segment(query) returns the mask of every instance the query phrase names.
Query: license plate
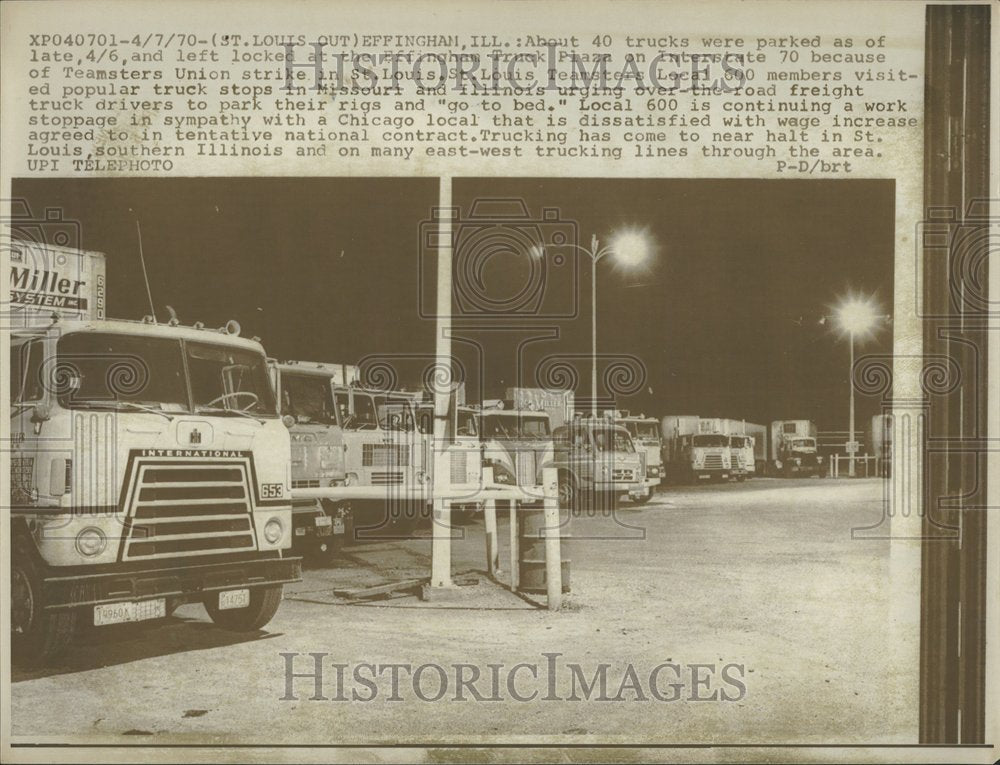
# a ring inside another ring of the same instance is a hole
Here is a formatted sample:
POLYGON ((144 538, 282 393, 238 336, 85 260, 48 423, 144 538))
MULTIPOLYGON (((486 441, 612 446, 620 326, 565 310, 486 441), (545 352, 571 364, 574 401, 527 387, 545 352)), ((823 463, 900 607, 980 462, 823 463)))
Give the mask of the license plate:
POLYGON ((333 519, 333 534, 345 534, 345 524, 343 518, 333 519))
POLYGON ((240 590, 225 591, 219 592, 219 609, 222 610, 244 608, 248 606, 250 601, 250 590, 245 588, 240 590))
POLYGON ((102 626, 133 622, 135 622, 166 617, 166 598, 160 598, 154 600, 98 605, 94 607, 94 626, 102 626))
POLYGON ((315 525, 318 527, 330 527, 333 523, 333 519, 326 515, 317 516, 315 520, 315 525))

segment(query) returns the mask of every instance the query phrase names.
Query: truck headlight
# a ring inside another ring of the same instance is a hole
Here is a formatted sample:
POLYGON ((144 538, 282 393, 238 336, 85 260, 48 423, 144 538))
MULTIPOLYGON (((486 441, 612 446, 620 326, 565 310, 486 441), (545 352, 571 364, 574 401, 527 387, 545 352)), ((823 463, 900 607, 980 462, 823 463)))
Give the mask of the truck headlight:
POLYGON ((270 544, 275 544, 281 540, 283 533, 283 524, 276 518, 272 518, 267 521, 264 527, 263 533, 266 541, 270 544))
POLYGON ((798 466, 801 465, 802 460, 800 459, 802 458, 794 458, 794 464, 798 466))
POLYGON ((75 542, 76 549, 83 557, 92 557, 101 554, 107 548, 107 539, 103 531, 95 527, 87 527, 78 533, 75 542))

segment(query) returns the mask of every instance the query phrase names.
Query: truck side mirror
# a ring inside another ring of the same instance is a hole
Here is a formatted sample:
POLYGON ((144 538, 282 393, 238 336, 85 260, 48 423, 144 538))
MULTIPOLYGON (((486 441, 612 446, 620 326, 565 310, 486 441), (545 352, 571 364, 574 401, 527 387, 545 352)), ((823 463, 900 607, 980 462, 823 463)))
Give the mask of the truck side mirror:
POLYGON ((51 418, 51 407, 46 403, 38 403, 33 406, 31 420, 33 422, 39 423, 47 421, 51 418))
POLYGON ((34 431, 36 435, 40 434, 43 423, 51 419, 51 408, 49 404, 41 401, 32 408, 31 420, 34 424, 34 431))

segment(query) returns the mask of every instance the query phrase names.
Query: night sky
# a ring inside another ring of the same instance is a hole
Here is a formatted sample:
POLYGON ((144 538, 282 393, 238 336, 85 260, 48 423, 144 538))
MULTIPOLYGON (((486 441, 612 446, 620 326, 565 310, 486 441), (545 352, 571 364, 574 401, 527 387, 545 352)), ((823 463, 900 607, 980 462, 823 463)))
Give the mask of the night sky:
MULTIPOLYGON (((464 269, 485 253, 484 281, 463 304, 466 322, 482 329, 462 329, 454 351, 467 370, 469 398, 498 397, 516 378, 517 344, 558 330, 559 338, 527 345, 522 379, 533 383, 535 366, 544 356, 565 355, 578 370, 582 393, 589 392, 590 261, 550 239, 562 230, 588 246, 593 233, 604 243, 622 226, 644 229, 655 244, 654 256, 643 271, 623 271, 609 258, 598 266, 599 352, 639 357, 646 367, 646 385, 620 405, 651 414, 694 414, 738 418, 763 423, 786 418, 814 419, 821 430, 846 430, 848 401, 848 347, 822 318, 847 291, 874 294, 886 315, 892 304, 894 189, 892 181, 516 179, 455 179, 452 198, 461 209, 464 243, 456 253, 456 268, 464 269), (528 214, 497 228, 496 202, 479 205, 491 215, 471 217, 473 200, 518 199, 528 214), (541 266, 526 256, 521 245, 535 236, 547 241, 545 282, 531 281, 541 266), (515 321, 487 309, 505 297, 520 310, 515 321), (553 313, 564 314, 576 304, 577 318, 546 318, 553 313), (543 208, 556 210, 557 221, 544 220, 543 208)), ((145 257, 159 319, 165 320, 169 303, 187 325, 199 320, 213 327, 237 318, 246 336, 259 335, 270 356, 351 363, 371 354, 396 357, 401 382, 412 386, 434 348, 434 323, 419 310, 433 307, 434 258, 425 246, 428 220, 437 201, 438 179, 185 179, 83 179, 14 181, 13 198, 25 198, 36 218, 52 207, 79 224, 80 246, 108 254, 108 314, 120 318, 138 318, 149 312, 138 256, 135 219, 141 220, 145 257)), ((858 354, 891 351, 891 322, 857 350, 858 354)), ((858 396, 858 428, 877 410, 878 401, 858 396)))

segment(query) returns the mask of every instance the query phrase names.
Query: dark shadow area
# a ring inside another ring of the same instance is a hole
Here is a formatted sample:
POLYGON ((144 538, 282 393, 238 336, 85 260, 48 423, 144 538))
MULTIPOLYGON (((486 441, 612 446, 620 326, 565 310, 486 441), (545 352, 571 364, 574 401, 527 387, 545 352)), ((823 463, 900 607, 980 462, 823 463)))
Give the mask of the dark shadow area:
POLYGON ((172 616, 162 620, 97 628, 90 626, 82 627, 76 641, 65 655, 45 667, 21 668, 12 665, 11 683, 14 683, 126 664, 146 659, 211 649, 280 637, 283 633, 263 630, 247 633, 241 633, 224 630, 205 620, 172 616))

